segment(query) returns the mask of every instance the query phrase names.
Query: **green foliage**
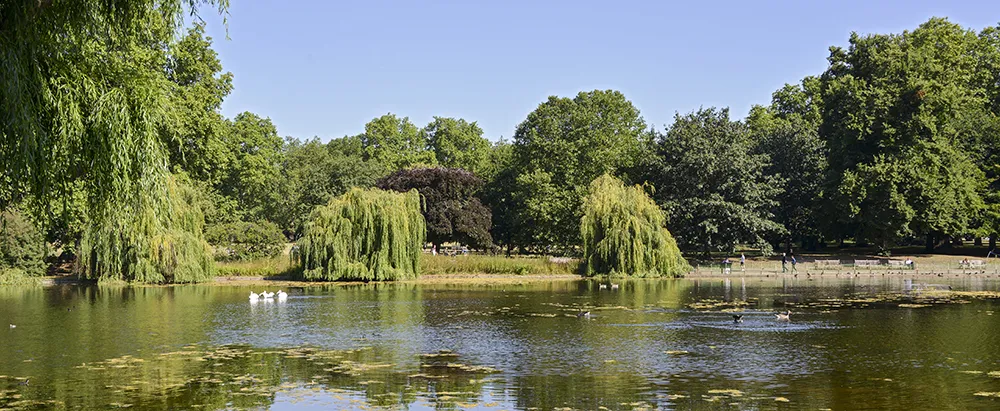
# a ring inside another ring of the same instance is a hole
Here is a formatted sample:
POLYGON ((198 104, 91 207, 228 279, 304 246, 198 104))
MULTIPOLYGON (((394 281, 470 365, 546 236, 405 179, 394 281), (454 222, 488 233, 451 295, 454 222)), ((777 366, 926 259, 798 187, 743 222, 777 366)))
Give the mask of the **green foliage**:
POLYGON ((390 172, 414 166, 436 165, 435 153, 430 150, 426 135, 407 118, 400 118, 390 113, 374 119, 365 125, 365 132, 361 137, 365 161, 373 161, 384 166, 390 172))
POLYGON ((278 135, 275 127, 269 118, 263 118, 253 113, 245 112, 238 115, 229 125, 229 132, 226 136, 226 144, 234 158, 233 163, 219 187, 219 191, 224 195, 236 200, 243 219, 249 220, 270 219, 276 212, 277 198, 282 150, 284 142, 278 135))
POLYGON ((301 236, 301 230, 311 211, 317 206, 326 204, 333 198, 343 194, 353 187, 367 188, 373 186, 380 175, 384 174, 384 169, 373 161, 362 161, 360 139, 351 137, 333 140, 326 144, 321 143, 318 139, 303 141, 289 139, 286 145, 281 171, 281 182, 278 187, 280 195, 276 201, 280 206, 276 207, 271 219, 294 238, 301 236))
POLYGON ((468 255, 448 256, 440 255, 434 256, 424 256, 421 260, 421 274, 426 275, 457 274, 512 275, 570 275, 579 274, 579 260, 570 260, 566 262, 558 262, 546 257, 509 257, 482 255, 468 255))
POLYGON ((680 252, 674 239, 666 228, 666 215, 640 186, 627 187, 619 180, 609 175, 605 175, 598 178, 591 184, 588 197, 584 200, 581 228, 585 269, 587 275, 601 274, 646 277, 656 277, 665 276, 678 277, 690 269, 680 252))
POLYGON ((980 188, 978 184, 982 179, 980 170, 973 166, 964 156, 946 145, 934 147, 922 147, 927 143, 922 143, 900 156, 879 156, 872 163, 859 165, 856 169, 846 172, 842 180, 839 200, 850 205, 848 217, 860 222, 859 239, 870 241, 884 252, 902 238, 918 233, 941 232, 962 232, 967 226, 968 210, 979 210, 984 206, 977 194, 980 188))
POLYGON ((427 239, 438 246, 443 243, 456 241, 474 248, 486 249, 494 246, 489 232, 492 215, 476 196, 483 182, 469 171, 460 169, 438 168, 416 168, 398 171, 380 180, 377 186, 382 189, 405 192, 416 189, 424 199, 424 216, 427 227, 427 239))
POLYGON ((317 207, 306 226, 304 235, 299 244, 299 259, 303 269, 302 277, 307 280, 397 280, 414 278, 418 275, 419 263, 426 231, 419 194, 415 189, 405 194, 374 189, 353 189, 342 196, 331 200, 328 205, 317 207))
POLYGON ((987 112, 993 104, 990 98, 996 76, 990 70, 996 67, 998 51, 986 31, 982 37, 944 19, 931 19, 913 31, 889 35, 851 35, 849 49, 831 48, 830 65, 822 77, 823 124, 820 130, 830 149, 830 167, 827 190, 841 194, 831 207, 837 215, 851 209, 852 220, 861 236, 872 238, 884 247, 907 233, 932 237, 958 235, 967 232, 980 214, 983 203, 978 187, 986 186, 982 173, 974 169, 972 154, 985 148, 968 142, 989 140, 978 133, 989 131, 987 127, 969 126, 995 115, 987 112), (878 178, 872 182, 851 180, 902 171, 908 178, 878 178), (864 197, 844 196, 883 189, 864 197), (888 220, 873 220, 872 216, 883 216, 892 215, 888 220), (865 201, 871 195, 883 200, 865 201))
POLYGON ((166 67, 169 90, 169 105, 166 118, 160 131, 161 138, 167 148, 171 166, 176 170, 183 170, 193 178, 207 183, 212 186, 218 185, 225 176, 234 159, 234 153, 227 147, 225 136, 228 131, 224 119, 219 111, 224 98, 232 91, 233 73, 222 73, 222 66, 215 51, 211 47, 213 39, 205 36, 205 25, 200 23, 189 29, 188 34, 170 46, 166 67))
POLYGON ((188 185, 184 176, 167 178, 165 197, 138 210, 137 219, 128 221, 100 216, 95 223, 88 226, 81 241, 80 257, 78 266, 80 277, 104 281, 120 281, 144 283, 189 283, 209 280, 215 274, 210 247, 203 237, 203 217, 196 204, 198 193, 188 185))
POLYGON ((491 147, 489 141, 483 137, 483 130, 474 122, 470 123, 463 119, 435 117, 433 121, 424 128, 428 143, 436 158, 437 164, 447 168, 458 168, 470 171, 479 177, 490 168, 490 155, 491 147))
POLYGON ((785 228, 773 220, 772 209, 776 206, 775 198, 781 191, 781 179, 764 173, 770 163, 767 154, 753 154, 754 145, 744 124, 729 119, 728 109, 717 110, 711 107, 683 116, 677 115, 673 124, 657 143, 656 157, 647 170, 648 180, 656 186, 655 198, 667 212, 672 229, 682 249, 696 249, 706 253, 713 251, 733 251, 737 244, 750 244, 767 252, 771 250, 766 238, 783 232, 785 228))
POLYGON ((300 266, 288 256, 284 255, 278 255, 270 258, 266 258, 244 261, 234 261, 218 262, 216 266, 219 276, 230 277, 290 277, 300 275, 300 266))
POLYGON ((44 259, 46 255, 45 241, 40 231, 29 221, 19 213, 13 210, 0 212, 0 273, 6 273, 11 275, 18 274, 28 276, 38 276, 44 274, 45 270, 44 259))
MULTIPOLYGON (((31 196, 29 203, 43 208, 63 198, 73 199, 78 192, 86 194, 86 227, 82 242, 90 276, 105 278, 125 278, 136 281, 195 280, 206 274, 194 264, 175 264, 200 260, 210 263, 206 248, 197 246, 199 233, 179 229, 183 227, 201 230, 186 219, 191 216, 163 200, 174 187, 168 180, 166 157, 159 140, 158 127, 165 122, 168 99, 169 81, 161 68, 167 66, 166 45, 174 38, 186 7, 194 14, 201 0, 177 1, 120 0, 95 2, 4 2, 0 7, 0 46, 3 62, 0 66, 0 172, 0 209, 31 196)), ((220 0, 219 12, 225 12, 229 2, 220 0)))
MULTIPOLYGON (((800 86, 788 85, 773 94, 772 103, 769 107, 756 106, 752 108, 747 120, 752 139, 755 143, 754 153, 767 155, 770 161, 763 173, 780 178, 782 191, 777 195, 772 212, 774 216, 773 220, 785 225, 784 239, 786 243, 797 240, 815 242, 830 225, 822 219, 823 189, 827 166, 827 152, 825 143, 818 134, 821 118, 819 112, 821 105, 818 101, 819 80, 809 76, 800 86)), ((778 243, 779 238, 770 237, 774 243, 778 243)))
POLYGON ((285 239, 276 225, 268 221, 254 222, 240 222, 226 223, 208 227, 205 231, 206 242, 216 247, 215 254, 216 260, 225 261, 243 261, 278 256, 284 248, 285 239))
POLYGON ((557 246, 567 250, 579 243, 579 228, 582 199, 591 181, 605 173, 614 174, 633 166, 647 146, 649 136, 645 131, 646 125, 639 112, 619 91, 580 92, 574 99, 551 97, 537 107, 517 128, 515 133, 510 168, 502 178, 509 179, 513 184, 504 200, 513 214, 506 225, 517 227, 513 241, 524 247, 541 248, 557 246))

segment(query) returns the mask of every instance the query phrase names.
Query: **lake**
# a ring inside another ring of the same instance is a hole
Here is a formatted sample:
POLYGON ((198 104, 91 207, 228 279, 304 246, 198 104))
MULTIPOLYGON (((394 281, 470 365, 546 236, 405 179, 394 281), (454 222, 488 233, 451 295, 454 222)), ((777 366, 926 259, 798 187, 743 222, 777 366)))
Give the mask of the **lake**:
POLYGON ((1000 280, 983 278, 913 279, 880 276, 855 278, 748 278, 621 281, 619 289, 602 289, 596 281, 559 281, 485 285, 426 283, 366 284, 292 288, 286 301, 248 302, 249 287, 210 285, 163 287, 109 287, 70 285, 0 289, 0 409, 85 409, 131 407, 138 409, 542 409, 714 409, 954 410, 1000 409, 1000 300, 922 289, 951 287, 961 291, 1000 291, 1000 280), (792 310, 789 321, 777 320, 774 312, 792 310), (743 323, 735 323, 732 312, 744 314, 743 323))

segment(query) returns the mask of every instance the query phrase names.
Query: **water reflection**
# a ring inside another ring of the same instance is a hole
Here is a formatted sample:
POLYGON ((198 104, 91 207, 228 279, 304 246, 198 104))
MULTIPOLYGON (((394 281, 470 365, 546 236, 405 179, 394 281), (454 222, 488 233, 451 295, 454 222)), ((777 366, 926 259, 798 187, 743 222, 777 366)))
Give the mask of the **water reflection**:
MULTIPOLYGON (((0 288, 0 319, 19 326, 0 332, 0 408, 259 408, 288 409, 312 408, 505 409, 644 409, 715 409, 728 404, 737 409, 818 408, 849 409, 994 409, 999 399, 974 394, 1000 391, 1000 380, 988 372, 1000 370, 1000 331, 995 300, 970 298, 963 304, 934 301, 905 308, 887 295, 923 298, 902 278, 854 278, 661 280, 623 282, 618 290, 600 289, 595 281, 574 281, 513 285, 380 284, 291 289, 287 301, 247 302, 248 288, 212 286, 118 288, 102 287, 0 288), (774 311, 792 309, 792 321, 775 321, 774 311), (743 323, 732 322, 732 311, 744 314, 743 323), (592 312, 590 319, 576 316, 582 310, 592 312)), ((958 278, 939 281, 956 289, 998 290, 997 281, 958 278)))

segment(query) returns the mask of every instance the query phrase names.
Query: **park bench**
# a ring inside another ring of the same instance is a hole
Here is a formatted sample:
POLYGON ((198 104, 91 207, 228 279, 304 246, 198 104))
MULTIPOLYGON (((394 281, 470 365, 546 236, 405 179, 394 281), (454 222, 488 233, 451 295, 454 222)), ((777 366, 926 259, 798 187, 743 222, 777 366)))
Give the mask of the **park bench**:
POLYGON ((880 261, 878 260, 867 260, 855 259, 854 262, 854 266, 857 267, 872 267, 880 265, 880 261))
POLYGON ((841 263, 840 260, 834 259, 825 259, 823 260, 815 260, 814 262, 817 268, 834 267, 839 267, 841 263))

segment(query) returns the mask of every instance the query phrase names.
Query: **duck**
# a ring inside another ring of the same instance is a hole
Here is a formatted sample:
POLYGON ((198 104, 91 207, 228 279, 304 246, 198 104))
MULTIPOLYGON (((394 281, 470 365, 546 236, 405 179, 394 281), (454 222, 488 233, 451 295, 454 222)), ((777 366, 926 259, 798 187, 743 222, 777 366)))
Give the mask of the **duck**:
POLYGON ((599 289, 606 289, 608 288, 607 284, 599 284, 599 289))
POLYGON ((16 328, 16 325, 14 324, 9 324, 9 328, 14 329, 12 328, 16 328))
POLYGON ((787 309, 785 313, 775 313, 776 319, 779 320, 790 320, 790 316, 791 312, 787 309))
POLYGON ((740 314, 739 315, 735 314, 732 315, 733 318, 733 322, 736 323, 742 323, 744 315, 740 314))
POLYGON ((249 295, 249 300, 252 301, 257 301, 260 297, 260 295, 251 291, 249 295))
POLYGON ((611 290, 615 290, 619 289, 619 284, 612 283, 610 286, 611 290))
POLYGON ((590 318, 591 316, 591 315, 590 311, 582 311, 577 314, 578 319, 579 318, 590 318))
POLYGON ((280 300, 284 300, 287 299, 288 295, 287 293, 279 289, 279 290, 276 294, 278 299, 280 300))

